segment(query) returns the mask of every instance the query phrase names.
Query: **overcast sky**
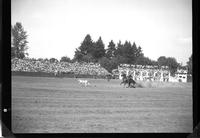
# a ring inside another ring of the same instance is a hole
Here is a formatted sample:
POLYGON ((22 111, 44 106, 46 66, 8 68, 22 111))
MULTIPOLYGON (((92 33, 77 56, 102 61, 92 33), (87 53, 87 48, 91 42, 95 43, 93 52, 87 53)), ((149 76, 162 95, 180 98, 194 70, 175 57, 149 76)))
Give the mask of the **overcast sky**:
POLYGON ((137 46, 141 46, 143 50, 144 55, 154 60, 161 56, 171 57, 175 57, 179 63, 183 63, 185 65, 192 53, 192 0, 12 0, 11 7, 12 26, 17 22, 21 22, 28 35, 29 57, 40 58, 49 58, 54 57, 59 59, 63 56, 67 56, 73 59, 75 48, 79 47, 86 34, 90 34, 93 40, 97 41, 98 37, 101 36, 106 48, 110 40, 114 40, 115 44, 120 40, 124 43, 125 40, 135 42, 137 46))

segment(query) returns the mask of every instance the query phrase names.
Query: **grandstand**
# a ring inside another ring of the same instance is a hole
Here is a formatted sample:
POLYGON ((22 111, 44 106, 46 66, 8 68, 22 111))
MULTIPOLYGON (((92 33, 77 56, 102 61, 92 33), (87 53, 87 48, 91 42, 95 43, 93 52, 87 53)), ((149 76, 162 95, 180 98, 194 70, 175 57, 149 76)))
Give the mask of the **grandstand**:
POLYGON ((27 58, 25 59, 21 59, 15 58, 11 60, 11 70, 14 72, 37 72, 50 73, 54 73, 55 71, 59 71, 63 73, 79 75, 87 75, 104 76, 108 74, 109 74, 107 70, 100 66, 100 64, 94 63, 84 63, 86 62, 81 63, 75 62, 76 63, 62 62, 57 62, 51 63, 50 61, 44 60, 35 60, 27 58))

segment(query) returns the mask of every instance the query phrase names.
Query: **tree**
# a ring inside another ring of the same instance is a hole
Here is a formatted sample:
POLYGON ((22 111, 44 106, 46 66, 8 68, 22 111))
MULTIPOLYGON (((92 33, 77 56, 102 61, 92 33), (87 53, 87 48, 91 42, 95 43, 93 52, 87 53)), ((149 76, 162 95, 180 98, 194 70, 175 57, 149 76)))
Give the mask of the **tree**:
POLYGON ((100 65, 105 68, 108 72, 112 73, 112 70, 117 68, 118 64, 117 60, 113 59, 115 58, 110 59, 106 57, 102 57, 99 61, 100 65))
POLYGON ((17 22, 14 26, 13 28, 11 25, 11 56, 12 58, 16 57, 22 59, 27 55, 29 54, 26 52, 28 48, 27 43, 28 43, 27 39, 27 35, 28 36, 26 31, 24 29, 21 23, 17 22))
POLYGON ((88 55, 83 55, 82 60, 82 61, 87 62, 96 62, 92 55, 90 54, 86 54, 88 55))
POLYGON ((123 52, 122 53, 123 50, 123 45, 119 39, 119 43, 118 41, 115 54, 117 56, 123 56, 123 53, 122 55, 123 52))
POLYGON ((88 33, 81 44, 80 48, 79 46, 79 50, 80 50, 82 54, 86 55, 90 53, 90 55, 93 49, 93 42, 90 35, 88 33))
POLYGON ((88 33, 81 44, 81 46, 76 49, 74 57, 73 61, 74 60, 79 61, 77 62, 83 61, 83 57, 86 55, 91 54, 89 55, 93 55, 94 47, 94 42, 92 40, 90 35, 88 33))
POLYGON ((54 63, 59 61, 55 58, 50 58, 49 62, 50 60, 50 63, 54 63))
POLYGON ((119 63, 117 64, 122 64, 127 63, 127 61, 128 59, 120 55, 118 55, 115 57, 113 58, 119 63))
POLYGON ((130 42, 126 41, 125 42, 123 48, 122 52, 123 50, 122 56, 123 54, 123 58, 124 56, 127 60, 126 63, 131 64, 133 64, 135 59, 135 53, 133 52, 135 52, 130 42))
POLYGON ((40 61, 44 61, 44 59, 43 58, 39 58, 36 60, 40 61))
POLYGON ((106 51, 106 57, 110 59, 113 59, 111 58, 115 57, 116 47, 115 48, 115 44, 112 39, 109 43, 108 47, 106 51))
POLYGON ((123 43, 122 45, 120 40, 118 44, 117 45, 117 46, 115 54, 116 52, 115 56, 119 59, 120 57, 120 61, 123 61, 123 63, 132 64, 136 64, 138 58, 140 57, 140 61, 143 55, 142 50, 140 46, 139 45, 138 49, 134 41, 133 45, 132 43, 131 45, 130 41, 125 41, 124 45, 123 43))
POLYGON ((48 58, 45 58, 44 61, 47 62, 49 61, 48 58))
POLYGON ((141 65, 153 65, 152 60, 147 57, 143 56, 141 56, 137 58, 136 64, 141 65))
POLYGON ((133 43, 133 47, 136 47, 136 48, 133 48, 137 50, 135 52, 136 60, 138 60, 136 59, 145 55, 142 53, 142 48, 140 46, 137 48, 136 45, 137 44, 133 43))
POLYGON ((84 54, 80 51, 81 50, 76 48, 75 54, 73 59, 74 61, 78 61, 79 62, 83 60, 83 58, 84 54))
POLYGON ((157 60, 159 66, 167 66, 167 58, 164 56, 160 56, 157 60))
POLYGON ((177 63, 176 59, 172 57, 168 57, 162 56, 160 57, 159 57, 157 61, 159 66, 168 66, 171 74, 173 76, 177 70, 178 67, 180 66, 179 63, 177 63))
POLYGON ((189 57, 189 61, 187 63, 188 73, 191 74, 192 74, 192 55, 189 57))
POLYGON ((177 70, 177 69, 179 65, 179 64, 176 60, 176 59, 172 57, 168 57, 167 60, 167 65, 169 68, 170 72, 172 75, 173 76, 177 70))
POLYGON ((61 56, 60 62, 71 62, 71 59, 69 57, 65 56, 63 56, 62 58, 61 56))
POLYGON ((100 65, 103 67, 108 71, 110 71, 110 60, 106 57, 102 57, 99 61, 100 65))
POLYGON ((105 47, 103 42, 100 36, 99 38, 95 44, 94 45, 94 49, 92 53, 92 55, 95 59, 97 61, 101 58, 105 56, 105 47))

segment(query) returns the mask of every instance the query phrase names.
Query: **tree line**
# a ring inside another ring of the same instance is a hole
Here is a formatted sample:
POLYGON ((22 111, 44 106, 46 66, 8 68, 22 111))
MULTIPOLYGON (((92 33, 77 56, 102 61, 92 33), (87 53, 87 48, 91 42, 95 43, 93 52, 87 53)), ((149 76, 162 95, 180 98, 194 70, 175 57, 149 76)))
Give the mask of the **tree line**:
MULTIPOLYGON (((93 41, 90 35, 91 34, 87 34, 84 39, 80 44, 80 45, 75 51, 74 58, 72 59, 66 56, 61 57, 60 61, 65 62, 90 62, 99 63, 99 64, 110 72, 114 69, 116 69, 119 64, 125 64, 146 65, 165 66, 169 66, 170 71, 173 75, 175 73, 178 67, 181 68, 188 68, 190 74, 191 72, 192 74, 192 54, 187 63, 187 66, 184 67, 179 63, 177 61, 174 57, 170 57, 160 56, 156 61, 144 56, 141 46, 137 46, 135 42, 131 43, 131 42, 126 40, 123 44, 119 39, 119 42, 115 44, 116 43, 112 40, 111 40, 106 48, 101 36, 99 37, 97 41, 93 41)), ((14 26, 11 26, 11 58, 15 58, 16 57, 22 59, 27 56, 28 56, 28 53, 26 52, 28 48, 27 43, 28 45, 27 36, 28 36, 21 23, 17 22, 14 26)), ((48 59, 50 62, 54 62, 59 61, 55 58, 48 59)), ((42 60, 41 58, 38 60, 42 60)))

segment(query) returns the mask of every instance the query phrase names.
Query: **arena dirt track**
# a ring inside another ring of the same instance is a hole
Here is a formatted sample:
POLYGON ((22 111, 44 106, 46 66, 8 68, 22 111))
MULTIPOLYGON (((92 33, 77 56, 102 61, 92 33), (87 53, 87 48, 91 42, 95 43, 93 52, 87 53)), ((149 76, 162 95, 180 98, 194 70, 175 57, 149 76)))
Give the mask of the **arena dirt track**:
POLYGON ((125 88, 119 85, 120 80, 112 80, 108 82, 102 79, 87 79, 91 82, 91 86, 86 87, 78 85, 77 79, 71 78, 62 78, 32 77, 12 76, 12 131, 15 133, 81 133, 88 132, 92 133, 99 132, 128 132, 132 133, 139 132, 192 132, 192 83, 169 83, 149 84, 140 82, 143 88, 125 88))

